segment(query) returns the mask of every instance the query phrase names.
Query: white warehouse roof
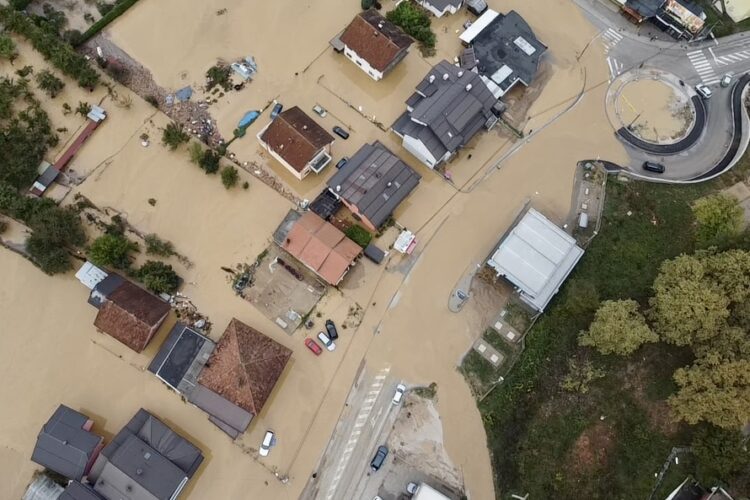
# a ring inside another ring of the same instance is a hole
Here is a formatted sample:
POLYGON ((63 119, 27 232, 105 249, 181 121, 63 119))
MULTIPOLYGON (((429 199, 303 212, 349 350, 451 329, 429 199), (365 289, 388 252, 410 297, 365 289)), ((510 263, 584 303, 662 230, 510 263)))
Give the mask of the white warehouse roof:
POLYGON ((517 287, 522 299, 537 310, 542 311, 570 273, 584 252, 576 243, 574 239, 532 207, 523 217, 499 245, 487 264, 496 270, 498 276, 503 276, 517 287))
POLYGON ((498 17, 499 13, 491 9, 487 9, 484 13, 465 30, 459 37, 461 41, 468 45, 473 41, 475 37, 491 23, 494 19, 498 17))

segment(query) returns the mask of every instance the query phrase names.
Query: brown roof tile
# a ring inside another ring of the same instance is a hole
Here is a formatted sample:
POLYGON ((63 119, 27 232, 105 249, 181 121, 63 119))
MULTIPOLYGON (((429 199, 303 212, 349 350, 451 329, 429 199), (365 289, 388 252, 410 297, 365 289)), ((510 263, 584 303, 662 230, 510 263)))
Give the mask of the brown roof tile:
POLYGON ((210 389, 238 406, 255 415, 259 413, 268 399, 292 354, 291 350, 236 319, 232 319, 200 376, 199 383, 210 389))
POLYGON ((116 290, 109 294, 106 301, 100 309, 94 322, 95 327, 113 337, 137 352, 142 352, 155 332, 154 327, 158 327, 166 317, 170 310, 169 304, 147 291, 128 281, 124 281, 116 290))
POLYGON ((278 115, 271 123, 261 136, 261 140, 271 149, 300 173, 320 150, 335 141, 331 135, 298 107, 294 106, 278 115))
POLYGON ((371 9, 360 13, 355 17, 340 37, 341 41, 369 63, 375 69, 382 71, 395 59, 402 50, 406 50, 411 44, 413 40, 397 26, 388 21, 375 10, 371 9))
POLYGON ((308 211, 297 220, 289 231, 283 244, 282 248, 314 271, 329 284, 335 285, 339 283, 354 260, 361 253, 362 248, 353 241, 345 236, 341 231, 331 224, 326 222, 316 214, 308 211))

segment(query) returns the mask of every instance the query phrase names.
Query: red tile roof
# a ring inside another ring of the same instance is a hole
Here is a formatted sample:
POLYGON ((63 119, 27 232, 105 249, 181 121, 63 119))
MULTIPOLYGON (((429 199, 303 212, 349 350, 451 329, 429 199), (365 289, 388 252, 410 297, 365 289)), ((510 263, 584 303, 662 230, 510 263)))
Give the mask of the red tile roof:
POLYGON ((298 107, 294 106, 278 115, 271 123, 261 136, 261 140, 272 150, 281 157, 300 173, 322 148, 334 142, 334 138, 324 129, 298 107))
POLYGON ((360 13, 353 19, 340 38, 343 43, 368 62, 371 66, 379 71, 385 70, 388 66, 402 51, 407 49, 413 42, 412 38, 402 31, 399 27, 388 21, 375 10, 371 9, 360 13))
POLYGON ((170 310, 170 305, 154 295, 128 281, 124 281, 118 288, 108 295, 107 299, 100 309, 94 322, 95 327, 113 337, 137 352, 142 352, 148 344, 159 325, 163 322, 170 310))
POLYGON ((325 221, 316 214, 308 211, 303 214, 294 224, 288 233, 281 247, 287 252, 314 271, 327 282, 332 285, 337 285, 341 280, 356 258, 363 249, 333 225, 325 221))
POLYGON ((232 319, 200 376, 198 382, 238 406, 255 415, 259 413, 268 399, 292 354, 291 350, 236 319, 232 319))

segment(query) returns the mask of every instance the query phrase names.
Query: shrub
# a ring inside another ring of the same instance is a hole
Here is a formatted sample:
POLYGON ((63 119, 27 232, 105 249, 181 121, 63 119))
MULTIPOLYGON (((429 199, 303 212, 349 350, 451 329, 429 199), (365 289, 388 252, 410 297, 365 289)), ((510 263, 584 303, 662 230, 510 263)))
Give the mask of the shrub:
POLYGON ((156 293, 166 293, 170 294, 176 291, 180 283, 180 278, 173 269, 172 266, 158 261, 147 261, 136 273, 137 277, 152 291, 156 293))
POLYGON ((237 169, 232 166, 226 166, 221 171, 221 179, 223 184, 226 189, 229 189, 233 187, 237 184, 239 178, 237 169))
POLYGON ((418 41, 424 48, 431 49, 435 47, 436 38, 430 27, 431 23, 429 15, 425 9, 410 1, 402 1, 396 8, 386 14, 386 18, 393 23, 400 27, 408 34, 418 41))
POLYGON ((194 142, 190 144, 188 149, 191 162, 195 164, 200 165, 201 160, 203 156, 203 148, 198 142, 194 142))
POLYGON ((218 85, 226 91, 230 90, 232 88, 231 75, 231 67, 217 64, 211 67, 206 73, 207 81, 206 90, 209 91, 218 85))
POLYGON ((146 247, 146 254, 158 255, 164 257, 175 255, 173 244, 169 241, 160 239, 156 234, 148 234, 144 239, 146 247))
MULTIPOLYGON (((84 43, 90 39, 112 22, 128 10, 132 6, 139 0, 119 0, 105 13, 102 12, 98 5, 97 6, 102 14, 102 18, 92 24, 83 34, 80 39, 79 43, 84 43)), ((94 21, 92 17, 89 21, 90 22, 94 21)))
POLYGON ((22 78, 24 78, 33 73, 33 68, 31 65, 27 65, 22 68, 16 71, 16 74, 22 78))
POLYGON ((741 230, 743 218, 743 211, 735 198, 720 194, 714 194, 695 201, 693 210, 698 226, 696 237, 699 244, 706 246, 720 244, 737 235, 741 230))
POLYGON ((210 149, 204 151, 202 156, 199 162, 200 167, 208 174, 212 174, 217 172, 219 168, 220 156, 219 154, 210 149))
POLYGON ((85 102, 79 102, 79 103, 76 109, 76 113, 79 114, 84 117, 88 115, 91 111, 91 105, 85 102))
POLYGON ((180 145, 189 141, 189 135, 183 130, 182 126, 174 122, 170 122, 163 130, 162 139, 162 143, 171 150, 175 150, 180 145))
POLYGON ((369 244, 372 239, 372 234, 362 227, 355 224, 346 229, 345 235, 359 245, 364 248, 369 244))
POLYGON ((249 182, 245 181, 244 183, 243 181, 242 188, 246 190, 249 188, 249 182))
POLYGON ((64 82, 57 77, 50 71, 45 69, 36 74, 36 78, 37 84, 39 88, 45 91, 51 98, 55 98, 63 89, 65 85, 64 82))
POLYGON ((145 101, 152 105, 153 107, 158 108, 159 106, 159 102, 157 97, 153 95, 149 95, 145 97, 145 101))
POLYGON ((12 62, 17 58, 18 52, 16 46, 14 42, 9 36, 5 35, 0 35, 0 59, 6 59, 12 62))
POLYGON ((89 260, 95 264, 103 266, 110 266, 119 269, 126 269, 130 267, 130 253, 137 250, 137 244, 130 241, 123 235, 105 234, 96 239, 90 247, 88 256, 89 260))

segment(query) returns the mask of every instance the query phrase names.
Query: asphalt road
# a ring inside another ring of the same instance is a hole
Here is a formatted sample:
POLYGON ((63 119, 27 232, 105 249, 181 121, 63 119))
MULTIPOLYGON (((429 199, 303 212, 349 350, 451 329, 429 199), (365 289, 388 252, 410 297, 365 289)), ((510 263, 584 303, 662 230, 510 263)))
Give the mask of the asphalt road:
POLYGON ((378 446, 385 443, 401 406, 392 405, 392 398, 398 381, 390 375, 390 367, 371 367, 365 366, 351 389, 333 434, 317 468, 315 478, 310 478, 301 496, 302 499, 337 500, 347 500, 361 497, 363 489, 367 487, 370 470, 369 464, 378 446))
MULTIPOLYGON (((750 71, 750 34, 743 33, 719 39, 690 43, 675 40, 648 24, 636 26, 629 22, 607 0, 575 0, 589 20, 601 30, 592 42, 603 44, 610 73, 610 81, 627 71, 637 71, 642 67, 654 67, 676 75, 691 90, 696 84, 703 83, 712 89, 713 95, 707 103, 707 113, 705 129, 693 146, 676 155, 665 155, 653 154, 623 142, 630 158, 630 164, 621 166, 639 174, 663 180, 681 181, 697 178, 709 171, 723 160, 733 143, 734 121, 731 104, 732 86, 726 88, 720 87, 719 82, 723 75, 731 73, 736 81, 743 74, 750 71), (668 171, 662 175, 645 173, 641 167, 646 160, 664 164, 668 171)), ((748 130, 742 129, 743 138, 740 142, 745 145, 748 130)))

